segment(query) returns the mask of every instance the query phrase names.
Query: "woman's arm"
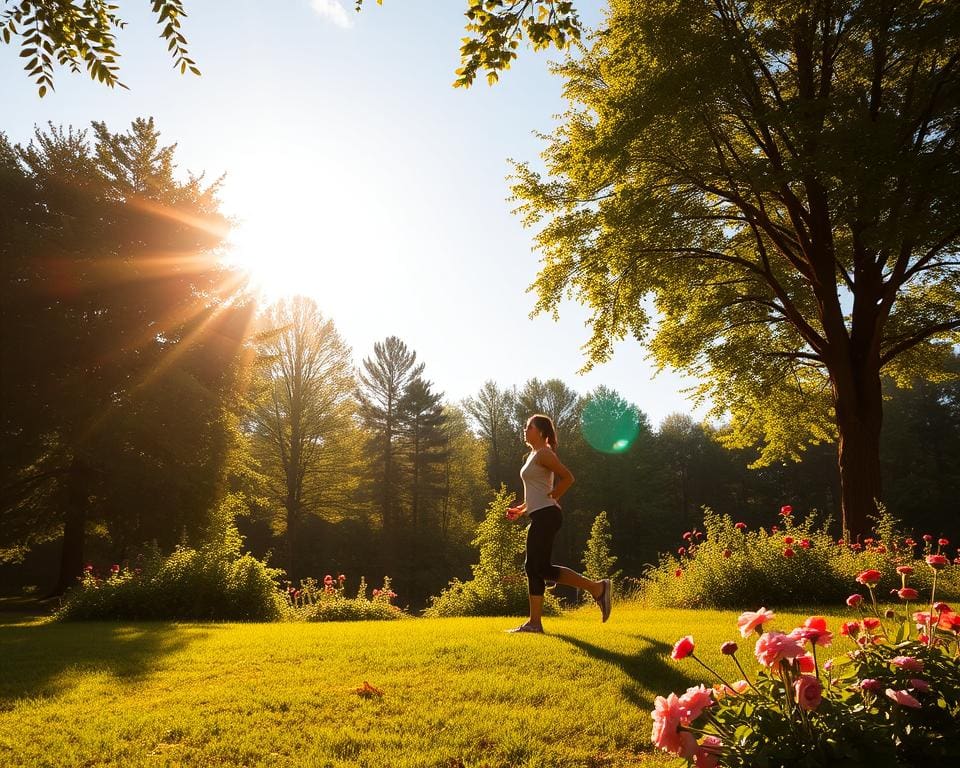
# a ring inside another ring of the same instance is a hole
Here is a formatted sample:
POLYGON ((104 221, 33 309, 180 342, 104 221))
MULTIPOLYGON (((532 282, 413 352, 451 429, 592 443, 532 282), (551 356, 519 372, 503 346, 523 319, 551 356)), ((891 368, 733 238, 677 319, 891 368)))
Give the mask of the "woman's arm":
POLYGON ((554 489, 550 492, 549 497, 558 501, 574 482, 574 476, 567 467, 563 464, 552 450, 548 449, 544 449, 537 454, 536 461, 549 470, 554 473, 555 479, 554 489))

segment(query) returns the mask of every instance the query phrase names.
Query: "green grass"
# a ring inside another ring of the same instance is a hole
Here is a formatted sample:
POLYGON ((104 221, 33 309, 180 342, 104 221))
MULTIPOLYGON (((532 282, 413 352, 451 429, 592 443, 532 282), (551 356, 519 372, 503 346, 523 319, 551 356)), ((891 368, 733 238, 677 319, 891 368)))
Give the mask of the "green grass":
MULTIPOLYGON (((530 766, 583 767, 678 765, 650 751, 650 712, 654 696, 707 680, 695 661, 671 662, 668 651, 681 635, 694 634, 698 656, 734 680, 738 675, 718 650, 721 641, 734 638, 737 612, 651 610, 619 603, 609 623, 602 625, 594 608, 547 620, 548 635, 509 635, 502 631, 520 621, 516 618, 422 619, 394 622, 294 624, 51 623, 12 614, 0 615, 0 766, 337 766, 469 768, 530 766), (365 680, 383 692, 382 697, 361 697, 356 690, 365 680)), ((803 614, 782 614, 770 625, 787 632, 803 614)), ((744 641, 743 661, 751 659, 752 643, 744 641)))

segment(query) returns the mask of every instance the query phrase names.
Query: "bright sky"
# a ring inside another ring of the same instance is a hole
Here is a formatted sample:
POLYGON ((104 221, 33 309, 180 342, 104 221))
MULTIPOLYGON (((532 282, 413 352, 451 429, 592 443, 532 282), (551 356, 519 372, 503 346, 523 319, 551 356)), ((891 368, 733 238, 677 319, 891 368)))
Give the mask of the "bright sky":
MULTIPOLYGON (((604 383, 641 408, 656 427, 667 413, 694 411, 681 391, 692 382, 666 371, 656 376, 640 345, 631 339, 619 345, 613 360, 585 375, 576 374, 584 361, 580 348, 588 339, 586 310, 568 301, 557 323, 547 316, 528 318, 536 297, 526 291, 539 269, 531 231, 524 230, 508 199, 509 158, 536 161, 543 145, 533 132, 549 132, 563 108, 560 79, 549 74, 547 56, 522 47, 517 64, 492 88, 481 82, 468 90, 451 88, 464 21, 464 0, 367 0, 362 14, 353 13, 353 0, 188 0, 184 30, 203 77, 181 76, 175 72, 146 0, 119 3, 128 28, 119 33, 122 79, 131 90, 110 90, 83 76, 57 71, 54 92, 41 100, 23 70, 17 47, 0 45, 0 129, 16 142, 28 142, 35 125, 58 124, 88 127, 91 120, 104 120, 113 131, 124 130, 135 117, 153 115, 167 143, 178 143, 178 166, 215 178, 224 173, 223 209, 243 223, 236 235, 237 253, 273 295, 294 291, 311 295, 353 348, 357 363, 372 353, 373 342, 395 334, 416 350, 436 388, 454 401, 477 392, 486 379, 517 387, 531 377, 560 379, 583 394, 604 383)), ((601 0, 579 0, 582 18, 593 25, 600 17, 601 0)))

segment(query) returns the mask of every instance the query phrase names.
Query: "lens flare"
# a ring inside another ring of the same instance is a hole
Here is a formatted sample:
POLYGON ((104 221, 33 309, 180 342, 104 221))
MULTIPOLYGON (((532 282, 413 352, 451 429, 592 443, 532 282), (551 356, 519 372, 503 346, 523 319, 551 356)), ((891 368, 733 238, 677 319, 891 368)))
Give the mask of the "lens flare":
POLYGON ((591 398, 583 410, 581 421, 581 433, 588 444, 596 450, 604 453, 615 454, 623 453, 631 447, 639 432, 639 421, 637 411, 620 397, 602 394, 591 398))

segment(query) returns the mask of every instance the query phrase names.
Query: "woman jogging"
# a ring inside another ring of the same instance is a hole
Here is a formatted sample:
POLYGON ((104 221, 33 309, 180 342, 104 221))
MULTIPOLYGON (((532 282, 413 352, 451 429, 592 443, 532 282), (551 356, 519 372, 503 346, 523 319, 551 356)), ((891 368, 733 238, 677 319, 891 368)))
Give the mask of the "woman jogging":
POLYGON ((542 633, 542 607, 546 581, 567 585, 590 592, 601 608, 603 623, 610 617, 612 588, 610 579, 593 581, 568 568, 552 564, 551 559, 553 541, 562 524, 562 516, 558 501, 574 482, 573 474, 561 463, 556 453, 557 439, 553 421, 547 416, 538 413, 528 419, 525 426, 525 442, 532 449, 520 471, 524 492, 524 503, 507 509, 507 516, 512 520, 527 512, 531 522, 527 530, 525 568, 529 589, 529 621, 508 632, 542 633))

